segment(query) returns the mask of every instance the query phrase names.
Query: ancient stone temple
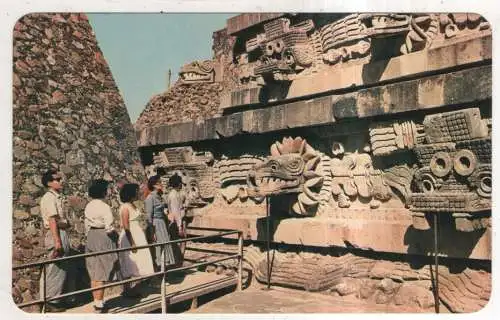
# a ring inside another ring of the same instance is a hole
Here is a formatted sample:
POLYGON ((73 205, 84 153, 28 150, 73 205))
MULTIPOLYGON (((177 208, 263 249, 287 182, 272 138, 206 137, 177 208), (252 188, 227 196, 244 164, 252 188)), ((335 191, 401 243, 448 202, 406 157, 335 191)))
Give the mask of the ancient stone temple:
MULTIPOLYGON (((84 241, 83 210, 88 200, 86 187, 91 179, 103 178, 117 182, 121 180, 143 182, 145 177, 139 158, 130 118, 88 21, 85 14, 29 14, 21 18, 16 24, 13 31, 14 48, 13 55, 13 257, 13 265, 46 259, 39 203, 45 191, 40 176, 51 167, 59 169, 64 176, 64 194, 66 213, 73 226, 71 237, 73 248, 81 247, 84 241)), ((16 303, 37 299, 39 269, 13 272, 13 296, 16 303)), ((116 193, 112 198, 112 206, 118 208, 116 193)))
MULTIPOLYGON (((190 226, 241 229, 251 245, 245 252, 245 261, 259 282, 267 282, 266 256, 262 242, 266 237, 266 211, 269 206, 273 260, 270 283, 343 296, 349 295, 383 304, 418 306, 424 311, 433 310, 436 292, 441 307, 453 312, 472 312, 481 309, 489 300, 491 289, 491 101, 492 94, 491 31, 490 24, 477 14, 261 14, 240 14, 228 20, 226 28, 213 34, 213 59, 192 62, 182 67, 178 81, 166 92, 152 98, 135 125, 141 160, 149 175, 160 173, 166 181, 175 171, 182 175, 190 206, 190 226), (439 257, 439 286, 437 291, 432 265, 436 253, 439 257)), ((224 243, 211 243, 216 247, 231 246, 224 243)))

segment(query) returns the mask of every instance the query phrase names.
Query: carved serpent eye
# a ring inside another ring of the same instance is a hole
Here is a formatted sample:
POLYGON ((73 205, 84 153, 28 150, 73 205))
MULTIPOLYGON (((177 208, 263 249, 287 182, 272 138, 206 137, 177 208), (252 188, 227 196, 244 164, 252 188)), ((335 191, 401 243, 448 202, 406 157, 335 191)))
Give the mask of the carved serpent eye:
POLYGON ((273 161, 270 165, 271 170, 274 171, 278 171, 279 167, 279 164, 278 163, 273 161))
POLYGON ((284 57, 285 63, 289 65, 293 65, 295 63, 295 59, 291 50, 286 50, 284 53, 284 57))

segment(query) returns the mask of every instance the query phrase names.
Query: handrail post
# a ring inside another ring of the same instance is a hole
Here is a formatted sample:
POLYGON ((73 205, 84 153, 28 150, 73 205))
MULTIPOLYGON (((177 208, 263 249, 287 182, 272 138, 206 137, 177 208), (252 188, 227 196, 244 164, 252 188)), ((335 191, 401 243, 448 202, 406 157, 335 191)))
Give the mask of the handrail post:
POLYGON ((437 214, 434 214, 434 247, 435 269, 435 283, 434 287, 435 291, 434 297, 435 301, 435 311, 436 313, 440 313, 439 289, 439 275, 438 268, 439 264, 438 257, 438 219, 437 214))
POLYGON ((238 263, 238 283, 237 287, 238 291, 241 291, 242 289, 243 284, 242 283, 242 275, 243 255, 243 232, 241 231, 239 231, 238 236, 238 248, 239 252, 238 263))
POLYGON ((42 283, 41 294, 41 298, 43 301, 42 306, 41 313, 45 313, 46 309, 46 266, 44 263, 41 268, 41 276, 43 280, 42 283))
POLYGON ((161 269, 162 273, 161 290, 161 305, 162 313, 165 314, 167 309, 166 302, 166 290, 165 286, 166 278, 165 266, 166 262, 166 245, 163 246, 162 255, 162 262, 161 269))

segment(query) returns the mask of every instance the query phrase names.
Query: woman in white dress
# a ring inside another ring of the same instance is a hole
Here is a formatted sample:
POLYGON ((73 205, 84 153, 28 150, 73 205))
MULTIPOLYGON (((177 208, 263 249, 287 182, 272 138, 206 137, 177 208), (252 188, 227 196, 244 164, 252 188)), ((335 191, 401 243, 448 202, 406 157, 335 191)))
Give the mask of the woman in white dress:
MULTIPOLYGON (((119 244, 120 248, 126 248, 148 245, 144 231, 140 222, 145 220, 143 213, 132 203, 138 199, 139 187, 137 184, 125 184, 120 191, 120 199, 122 203, 119 210, 121 225, 122 229, 119 238, 119 244)), ((151 254, 149 248, 144 249, 125 251, 119 253, 120 266, 122 275, 125 278, 135 277, 147 275, 154 273, 153 264, 151 254)), ((130 290, 130 285, 125 285, 123 295, 135 295, 130 290)))

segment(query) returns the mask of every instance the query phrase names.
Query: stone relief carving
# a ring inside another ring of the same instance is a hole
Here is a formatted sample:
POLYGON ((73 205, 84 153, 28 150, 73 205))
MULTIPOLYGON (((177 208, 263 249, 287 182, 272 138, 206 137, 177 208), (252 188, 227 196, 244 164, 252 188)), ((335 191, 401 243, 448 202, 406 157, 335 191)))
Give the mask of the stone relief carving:
POLYGON ((256 166, 248 174, 248 189, 251 194, 257 196, 261 196, 274 195, 286 193, 298 193, 298 197, 297 201, 292 208, 295 213, 302 215, 313 215, 318 207, 320 198, 320 192, 324 179, 321 173, 319 164, 321 159, 321 154, 312 148, 304 139, 298 137, 294 139, 290 138, 284 138, 282 142, 277 142, 271 146, 271 156, 261 164, 256 166))
POLYGON ((410 28, 410 16, 397 14, 352 14, 325 26, 320 31, 322 42, 323 60, 329 64, 333 64, 351 59, 363 57, 369 55, 371 47, 371 39, 376 37, 385 36, 391 36, 409 32, 410 28))
POLYGON ((258 50, 260 54, 259 58, 253 70, 254 76, 261 78, 259 79, 290 80, 293 75, 311 65, 313 61, 313 50, 310 44, 307 33, 313 29, 314 25, 313 21, 309 19, 294 25, 290 25, 290 19, 286 18, 279 18, 263 24, 264 33, 260 33, 245 42, 246 52, 251 53, 258 50))
POLYGON ((239 35, 244 43, 243 47, 234 52, 241 84, 254 83, 261 85, 274 81, 292 81, 298 77, 306 76, 334 65, 358 59, 371 59, 374 55, 389 58, 394 55, 405 54, 426 49, 436 40, 443 40, 485 30, 490 30, 490 25, 479 15, 466 13, 454 14, 419 13, 415 14, 381 13, 357 13, 347 15, 338 20, 332 17, 330 21, 309 15, 286 15, 254 25, 245 35, 239 35), (399 52, 386 53, 374 51, 373 41, 382 38, 398 39, 395 45, 400 46, 399 52))
POLYGON ((405 43, 401 46, 400 51, 403 54, 411 53, 412 52, 421 50, 429 46, 437 35, 439 31, 439 23, 438 18, 436 14, 415 14, 411 16, 410 29, 405 39, 405 43))
POLYGON ((175 148, 168 148, 154 155, 152 165, 146 167, 146 171, 149 176, 162 172, 162 182, 167 186, 169 177, 176 173, 182 178, 184 190, 186 191, 189 206, 194 207, 202 207, 210 204, 216 195, 220 194, 229 205, 237 199, 241 201, 245 201, 249 198, 259 204, 264 198, 257 196, 252 196, 247 193, 247 173, 256 165, 263 162, 263 158, 251 155, 243 155, 234 159, 230 159, 224 156, 219 160, 215 160, 211 152, 197 152, 193 151, 192 147, 179 147, 175 148))
POLYGON ((206 60, 204 61, 194 61, 188 64, 184 65, 181 69, 179 73, 179 78, 181 82, 186 84, 193 83, 211 83, 215 81, 215 68, 214 61, 210 60, 206 60))
MULTIPOLYGON (((217 161, 214 166, 218 173, 218 183, 222 197, 229 203, 231 203, 237 199, 241 201, 246 201, 249 197, 249 195, 247 189, 247 173, 256 165, 262 163, 264 159, 260 157, 249 155, 243 155, 235 159, 230 159, 224 156, 221 160, 217 161)), ((261 197, 250 197, 252 199, 256 202, 260 202, 264 199, 261 197)))
POLYGON ((426 115, 420 124, 415 121, 395 121, 391 123, 377 123, 370 126, 366 135, 368 144, 349 145, 347 151, 343 142, 333 141, 330 154, 325 154, 315 149, 302 137, 288 137, 271 145, 268 158, 245 154, 232 159, 224 156, 216 160, 210 152, 194 152, 191 147, 168 148, 154 156, 153 169, 163 168, 166 177, 176 172, 183 178, 191 206, 206 206, 218 193, 229 205, 238 199, 241 203, 250 199, 257 203, 263 201, 266 195, 297 194, 290 207, 295 214, 305 216, 321 215, 334 207, 349 208, 354 201, 373 209, 379 208, 382 203, 398 197, 413 213, 416 228, 424 229, 429 227, 417 221, 424 219, 427 213, 450 213, 455 219, 457 230, 468 231, 484 227, 484 215, 491 207, 491 119, 482 119, 479 108, 468 108, 462 110, 426 115), (403 153, 414 160, 401 164, 386 165, 374 160, 383 157, 393 157, 403 153), (482 223, 470 222, 478 215, 482 223))
POLYGON ((179 147, 175 148, 167 148, 153 157, 155 171, 161 168, 166 172, 162 176, 163 182, 167 187, 168 178, 175 173, 179 174, 182 178, 185 192, 188 200, 189 206, 197 207, 206 205, 214 197, 216 189, 213 180, 213 171, 212 166, 213 160, 213 155, 209 152, 194 152, 191 147, 179 147))
POLYGON ((297 200, 291 208, 296 214, 310 216, 317 214, 328 207, 328 203, 332 196, 340 208, 350 207, 351 201, 358 197, 368 199, 370 207, 374 209, 379 207, 381 202, 390 199, 392 195, 391 190, 383 178, 383 171, 373 168, 371 156, 366 152, 361 153, 351 152, 345 153, 343 145, 338 142, 334 142, 332 148, 333 158, 315 150, 301 137, 294 138, 284 138, 282 142, 277 142, 271 146, 271 156, 263 163, 254 167, 248 174, 249 193, 263 196, 290 193, 298 193, 297 200))
POLYGON ((467 32, 480 31, 487 30, 491 28, 489 23, 481 16, 477 14, 471 13, 450 13, 448 14, 440 14, 439 17, 440 26, 445 37, 446 38, 451 38, 455 37, 460 33, 467 32))
POLYGON ((344 154, 342 144, 335 142, 332 147, 335 158, 331 160, 332 190, 332 194, 338 197, 338 203, 339 207, 344 208, 350 207, 351 199, 358 196, 371 200, 369 204, 371 208, 378 208, 380 205, 380 201, 384 201, 391 198, 391 191, 384 182, 382 176, 382 171, 373 168, 372 159, 368 153, 359 153, 357 152, 344 154))
POLYGON ((422 125, 417 125, 412 121, 407 121, 405 122, 395 122, 390 125, 373 127, 369 129, 370 142, 373 155, 377 156, 389 154, 397 150, 413 149, 415 145, 422 142, 425 135, 422 125))
MULTIPOLYGON (((469 108, 461 110, 436 114, 426 116, 423 121, 423 131, 415 135, 408 134, 409 139, 404 143, 394 143, 399 135, 392 133, 390 127, 371 129, 370 134, 371 143, 377 155, 386 155, 405 148, 412 151, 415 155, 417 162, 417 168, 391 168, 384 173, 386 183, 398 190, 403 196, 409 209, 417 213, 416 217, 423 217, 423 213, 450 212, 456 219, 457 230, 470 231, 478 227, 473 227, 469 220, 474 218, 474 213, 480 213, 491 209, 491 136, 488 119, 482 119, 478 108, 469 108), (391 139, 385 140, 381 138, 386 135, 391 139)), ((393 128, 400 124, 394 123, 393 128)))
MULTIPOLYGON (((351 253, 336 255, 307 252, 284 252, 280 250, 270 250, 272 258, 271 277, 267 276, 268 269, 266 251, 258 246, 251 245, 244 247, 243 278, 248 281, 252 274, 259 283, 265 284, 270 278, 271 284, 299 288, 316 293, 370 301, 380 305, 384 304, 411 307, 415 310, 427 310, 434 306, 433 281, 427 265, 420 265, 405 261, 397 261, 356 255, 351 253)), ((439 298, 451 312, 475 312, 486 305, 491 296, 491 273, 477 268, 464 267, 464 271, 458 273, 449 265, 440 265, 438 272, 440 281, 439 298)), ((228 274, 235 274, 238 264, 236 258, 215 263, 207 267, 204 271, 228 274)), ((192 247, 222 251, 237 251, 237 246, 225 243, 208 243, 194 242, 192 247)), ((190 251, 186 253, 191 258, 203 257, 201 252, 190 251)), ((215 253, 216 259, 224 255, 215 253)))

